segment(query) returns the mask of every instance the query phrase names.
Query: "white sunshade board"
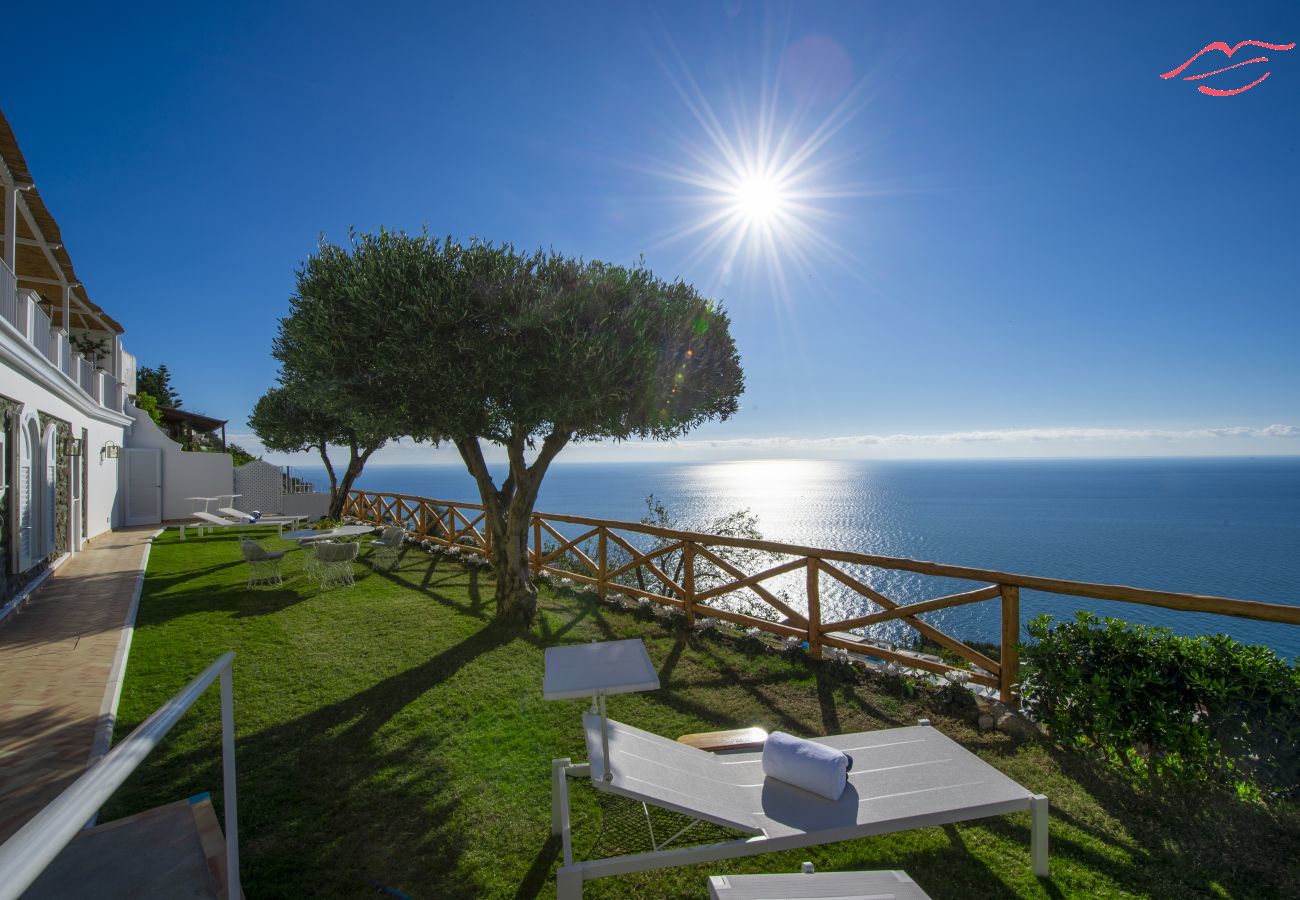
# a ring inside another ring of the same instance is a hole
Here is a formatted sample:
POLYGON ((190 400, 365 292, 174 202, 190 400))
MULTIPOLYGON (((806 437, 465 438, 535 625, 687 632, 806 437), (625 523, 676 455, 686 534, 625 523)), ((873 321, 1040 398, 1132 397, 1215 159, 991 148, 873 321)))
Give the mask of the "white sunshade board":
POLYGON ((654 690, 660 687, 659 679, 642 639, 635 639, 566 645, 548 648, 545 653, 543 696, 549 700, 585 698, 601 693, 614 694, 654 690))
POLYGON ((815 834, 822 843, 1029 809, 1033 794, 929 725, 832 736, 814 740, 847 753, 854 759, 844 794, 835 802, 763 775, 760 752, 717 756, 611 720, 608 724, 613 781, 604 783, 605 762, 601 754, 600 717, 589 712, 583 715, 594 786, 752 834, 775 838, 815 834))

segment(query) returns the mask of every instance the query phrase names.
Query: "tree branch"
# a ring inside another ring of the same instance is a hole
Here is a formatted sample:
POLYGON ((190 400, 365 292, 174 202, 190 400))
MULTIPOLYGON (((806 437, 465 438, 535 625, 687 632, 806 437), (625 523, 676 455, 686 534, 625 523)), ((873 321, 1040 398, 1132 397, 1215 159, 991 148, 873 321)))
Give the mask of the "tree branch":
POLYGON ((535 500, 542 481, 550 464, 571 439, 572 432, 560 430, 558 425, 544 440, 541 448, 532 466, 526 469, 530 494, 530 504, 535 500))
POLYGON ((318 445, 318 450, 328 474, 331 492, 331 500, 337 493, 337 478, 331 461, 328 455, 327 448, 327 441, 321 440, 318 445))
POLYGON ((500 510, 498 493, 483 456, 481 445, 476 437, 456 438, 454 442, 470 473, 474 478, 479 489, 480 496, 486 510, 493 519, 500 519, 500 510))

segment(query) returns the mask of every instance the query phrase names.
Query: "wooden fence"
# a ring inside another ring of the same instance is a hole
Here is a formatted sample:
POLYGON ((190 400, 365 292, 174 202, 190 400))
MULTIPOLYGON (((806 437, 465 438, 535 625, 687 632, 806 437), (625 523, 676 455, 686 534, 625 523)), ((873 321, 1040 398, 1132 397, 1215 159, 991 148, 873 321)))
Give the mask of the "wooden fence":
MULTIPOLYGON (((959 672, 971 682, 997 689, 1003 702, 1011 702, 1019 676, 1020 589, 1299 625, 1300 605, 1296 606, 1056 579, 907 559, 660 528, 650 525, 535 512, 529 557, 534 573, 555 575, 593 586, 602 598, 612 591, 680 609, 693 622, 697 616, 709 616, 807 642, 812 658, 821 659, 824 647, 837 648, 941 675, 959 672), (998 661, 918 618, 919 614, 990 601, 1001 604, 1000 657, 998 661), (981 587, 920 602, 900 604, 845 569, 845 565, 988 583, 981 587), (874 644, 864 644, 851 630, 897 620, 973 666, 972 671, 874 644), (822 579, 830 579, 880 610, 835 621, 822 621, 822 579), (763 584, 779 578, 786 583, 799 572, 806 614, 763 584), (717 605, 743 593, 748 603, 762 605, 772 618, 717 605), (736 551, 742 551, 741 564, 762 560, 765 567, 748 572, 737 563, 736 551), (556 525, 576 526, 577 536, 565 536, 556 525)), ((374 524, 400 525, 420 538, 485 556, 492 548, 482 505, 360 490, 350 492, 343 514, 374 524)))

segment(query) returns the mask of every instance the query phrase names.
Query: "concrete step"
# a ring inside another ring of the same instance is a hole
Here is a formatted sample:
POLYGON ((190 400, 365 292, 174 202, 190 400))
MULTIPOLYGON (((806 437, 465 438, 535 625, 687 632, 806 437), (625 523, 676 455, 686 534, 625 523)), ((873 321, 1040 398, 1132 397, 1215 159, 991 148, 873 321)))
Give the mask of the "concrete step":
POLYGON ((25 900, 135 900, 146 898, 173 900, 226 900, 225 841, 207 793, 84 830, 61 853, 23 896, 25 900))

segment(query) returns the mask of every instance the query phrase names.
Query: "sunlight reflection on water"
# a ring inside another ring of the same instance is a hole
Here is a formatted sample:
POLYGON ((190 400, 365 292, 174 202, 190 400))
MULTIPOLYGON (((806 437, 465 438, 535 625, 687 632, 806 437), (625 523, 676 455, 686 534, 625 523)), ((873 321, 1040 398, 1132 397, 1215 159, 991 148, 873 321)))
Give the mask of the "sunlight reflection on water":
MULTIPOLYGON (((760 529, 767 540, 1055 577, 1287 603, 1300 603, 1300 460, 1163 460, 920 462, 769 460, 695 464, 575 464, 554 466, 544 482, 539 510, 636 522, 644 513, 647 493, 666 504, 682 527, 699 529, 726 513, 747 507, 758 515, 760 529)), ((1243 640, 1270 645, 1286 656, 1300 656, 1300 628, 1147 607, 1023 592, 1024 620, 1041 611, 1067 617, 1080 608, 1191 633, 1225 631, 1243 640)), ((456 500, 476 497, 468 476, 452 467, 368 468, 363 486, 456 500)), ((974 587, 967 583, 889 570, 845 568, 899 602, 915 602, 974 587)), ((989 602, 925 614, 924 619, 955 636, 975 640, 997 640, 999 603, 989 602)), ((824 575, 821 582, 825 621, 874 611, 852 592, 824 575)), ((795 607, 804 608, 803 572, 796 572, 770 583, 786 592, 795 607)), ((911 629, 897 623, 881 624, 873 636, 890 639, 911 638, 911 629)))

